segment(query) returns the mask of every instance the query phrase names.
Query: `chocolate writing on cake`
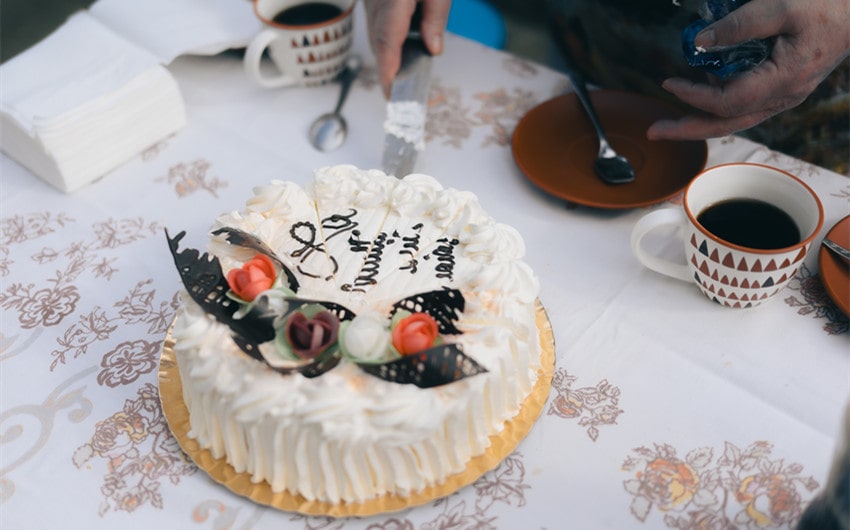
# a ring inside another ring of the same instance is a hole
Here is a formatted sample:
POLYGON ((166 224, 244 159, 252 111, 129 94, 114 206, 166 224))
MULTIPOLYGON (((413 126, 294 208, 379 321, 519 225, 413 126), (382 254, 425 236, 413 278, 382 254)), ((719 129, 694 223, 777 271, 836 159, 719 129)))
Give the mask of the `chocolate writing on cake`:
POLYGON ((423 227, 423 223, 418 223, 411 228, 416 232, 409 236, 402 236, 395 230, 393 236, 402 240, 402 248, 399 252, 400 255, 407 257, 407 263, 399 268, 403 270, 410 272, 410 274, 415 274, 417 270, 418 260, 416 256, 419 250, 420 232, 423 227))
POLYGON ((351 208, 348 214, 334 214, 322 219, 321 226, 324 236, 324 241, 317 241, 317 230, 316 225, 308 221, 300 221, 293 224, 289 232, 292 238, 304 246, 291 252, 290 256, 298 261, 297 270, 304 275, 314 278, 320 278, 326 281, 331 281, 334 275, 339 269, 338 261, 335 257, 328 254, 324 244, 329 240, 354 229, 359 225, 353 219, 358 212, 351 208), (323 255, 327 257, 319 262, 308 263, 309 258, 317 255, 323 255), (329 262, 330 270, 326 275, 316 270, 322 269, 329 262))
POLYGON ((437 278, 444 279, 452 281, 456 262, 454 254, 455 247, 458 245, 459 241, 455 239, 442 238, 437 240, 438 244, 432 252, 424 257, 428 261, 432 256, 436 258, 436 264, 434 268, 437 278))
POLYGON ((359 239, 360 233, 358 230, 353 230, 351 235, 348 240, 352 252, 367 252, 367 256, 359 273, 352 284, 345 284, 340 287, 344 291, 357 291, 364 292, 363 286, 375 285, 377 282, 376 278, 380 272, 380 268, 385 246, 393 244, 395 240, 388 237, 385 232, 380 232, 376 238, 372 241, 370 246, 368 241, 359 239))

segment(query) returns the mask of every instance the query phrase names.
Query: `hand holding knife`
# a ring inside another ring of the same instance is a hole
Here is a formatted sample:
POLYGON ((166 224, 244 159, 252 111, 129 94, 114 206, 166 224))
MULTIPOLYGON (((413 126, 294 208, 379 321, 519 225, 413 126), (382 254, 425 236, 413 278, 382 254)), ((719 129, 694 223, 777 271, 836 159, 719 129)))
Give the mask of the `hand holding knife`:
POLYGON ((401 51, 401 66, 393 82, 384 125, 385 136, 382 166, 386 173, 400 178, 412 172, 418 152, 424 149, 424 137, 432 57, 423 40, 421 31, 422 15, 421 3, 417 3, 416 10, 411 19, 410 29, 401 51))

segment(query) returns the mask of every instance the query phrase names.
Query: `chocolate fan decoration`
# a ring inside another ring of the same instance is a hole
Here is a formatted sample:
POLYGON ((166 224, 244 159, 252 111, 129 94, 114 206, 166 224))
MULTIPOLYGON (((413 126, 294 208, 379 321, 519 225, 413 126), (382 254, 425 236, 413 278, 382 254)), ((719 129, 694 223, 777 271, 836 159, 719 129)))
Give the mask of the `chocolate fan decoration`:
POLYGON ((372 365, 360 365, 361 369, 384 380, 401 384, 413 384, 421 388, 429 388, 439 386, 488 371, 470 357, 465 355, 458 344, 451 343, 434 347, 415 354, 407 355, 399 359, 387 363, 372 365))
POLYGON ((391 318, 400 308, 412 313, 421 312, 429 314, 437 322, 440 333, 445 334, 462 334, 453 323, 459 319, 459 314, 464 310, 465 301, 459 290, 445 287, 441 290, 435 290, 410 296, 395 303, 391 312, 391 318))
POLYGON ((284 299, 286 299, 290 304, 290 310, 307 304, 317 304, 322 306, 337 317, 341 321, 345 321, 353 319, 356 315, 356 314, 344 306, 333 302, 332 302, 290 297, 284 299))
POLYGON ((198 250, 189 248, 178 252, 179 243, 186 235, 186 231, 181 231, 172 239, 165 229, 170 250, 184 285, 192 299, 207 313, 211 315, 218 321, 228 326, 235 335, 239 336, 237 343, 241 349, 255 359, 263 359, 257 349, 259 344, 274 339, 275 333, 273 322, 276 316, 261 300, 244 318, 236 319, 232 316, 239 310, 240 305, 225 295, 230 288, 223 274, 218 258, 207 253, 200 254, 198 250))
MULTIPOLYGON (((219 259, 206 253, 202 255, 195 249, 186 249, 178 253, 179 243, 187 233, 183 230, 172 239, 166 230, 166 235, 172 255, 184 285, 192 298, 204 311, 230 328, 233 340, 241 350, 256 360, 266 363, 259 350, 259 344, 275 339, 275 331, 273 323, 277 315, 271 311, 266 298, 261 295, 256 299, 251 310, 238 320, 233 315, 241 308, 238 303, 226 296, 229 287, 222 271, 219 259)), ((339 356, 332 358, 318 358, 306 364, 288 368, 273 368, 282 374, 299 372, 308 377, 315 377, 334 367, 339 361, 339 356)), ((234 229, 221 229, 235 238, 230 243, 241 245, 244 241, 246 247, 258 250, 255 245, 266 246, 255 237, 234 229)), ((349 310, 337 304, 324 304, 339 317, 343 315, 350 319, 354 314, 349 310)), ((270 259, 279 263, 276 257, 269 255, 270 259)), ((292 299, 303 304, 308 301, 292 299)), ((293 282, 297 287, 297 281, 292 277, 293 282)))
POLYGON ((286 277, 289 288, 294 292, 298 292, 299 287, 299 283, 294 275, 265 243, 255 236, 236 228, 228 227, 224 227, 212 232, 212 235, 218 235, 225 234, 227 243, 252 249, 268 257, 279 266, 284 273, 286 277))
MULTIPOLYGON (((225 295, 230 290, 218 258, 194 249, 185 249, 178 252, 179 243, 187 234, 183 230, 172 239, 166 230, 170 250, 185 287, 194 301, 207 313, 230 328, 233 340, 242 351, 283 375, 298 372, 309 378, 316 377, 334 368, 341 361, 341 354, 337 351, 327 355, 321 355, 312 361, 291 367, 273 367, 266 362, 259 350, 259 345, 275 338, 274 320, 279 316, 272 311, 265 296, 261 295, 254 300, 251 310, 241 318, 234 318, 234 314, 240 309, 240 304, 225 295)), ((438 346, 385 363, 356 363, 363 371, 387 381, 402 384, 413 384, 421 388, 432 388, 488 371, 463 352, 459 344, 450 343, 438 346)), ((440 334, 462 334, 455 324, 466 304, 460 290, 445 288, 413 295, 396 302, 392 307, 390 318, 399 310, 427 313, 436 320, 440 334)), ((238 229, 226 227, 214 231, 214 235, 224 234, 229 243, 252 249, 267 256, 281 268, 292 291, 296 293, 299 284, 294 275, 268 247, 256 237, 238 229)), ((353 319, 357 315, 349 309, 337 303, 291 297, 287 297, 290 312, 306 304, 320 304, 342 321, 353 319)))
MULTIPOLYGON (((271 369, 283 375, 288 375, 297 372, 308 378, 313 378, 321 375, 335 367, 341 360, 342 356, 336 353, 331 355, 322 355, 311 361, 291 367, 276 367, 266 362, 265 364, 271 369)), ((238 342, 237 337, 234 335, 234 340, 238 342)), ((264 358, 258 359, 265 362, 264 358)))

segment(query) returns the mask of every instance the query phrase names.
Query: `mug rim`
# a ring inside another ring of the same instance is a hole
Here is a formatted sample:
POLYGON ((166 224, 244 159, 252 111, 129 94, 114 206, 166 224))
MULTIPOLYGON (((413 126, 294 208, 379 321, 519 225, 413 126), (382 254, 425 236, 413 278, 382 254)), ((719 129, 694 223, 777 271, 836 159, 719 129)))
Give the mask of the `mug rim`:
POLYGON ((693 178, 686 188, 683 195, 683 206, 686 214, 692 225, 708 238, 731 249, 754 254, 765 255, 779 254, 806 247, 813 242, 823 227, 825 214, 822 202, 812 188, 795 175, 783 169, 761 163, 747 162, 730 162, 713 166, 705 169, 693 178), (790 178, 805 189, 814 200, 818 211, 818 221, 816 226, 807 237, 803 238, 796 244, 785 247, 766 249, 753 248, 740 245, 721 238, 705 228, 697 219, 697 215, 691 210, 688 198, 690 192, 696 181, 709 172, 730 166, 741 167, 759 167, 780 173, 790 178))
MULTIPOLYGON (((269 19, 259 13, 258 4, 261 0, 253 0, 252 4, 254 13, 257 18, 265 24, 275 28, 287 30, 309 30, 329 26, 341 21, 350 15, 356 5, 356 0, 349 0, 349 4, 348 8, 343 10, 341 14, 322 22, 311 24, 298 25, 282 24, 269 19)), ((305 1, 299 3, 307 3, 305 1)), ((293 3, 293 6, 298 4, 293 3)))

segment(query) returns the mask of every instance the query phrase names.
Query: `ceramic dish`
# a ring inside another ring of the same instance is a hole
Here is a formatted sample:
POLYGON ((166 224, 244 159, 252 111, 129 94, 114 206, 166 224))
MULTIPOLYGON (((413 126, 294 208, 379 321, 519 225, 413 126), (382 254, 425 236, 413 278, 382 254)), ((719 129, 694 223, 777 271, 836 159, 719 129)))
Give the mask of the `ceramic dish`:
MULTIPOLYGON (((845 315, 850 316, 850 264, 822 245, 819 250, 819 273, 826 292, 836 305, 845 315)), ((829 230, 826 237, 845 247, 850 249, 850 214, 841 220, 829 230)))
POLYGON ((611 145, 632 163, 636 176, 635 181, 627 184, 607 185, 594 174, 593 163, 598 147, 595 131, 574 93, 565 94, 549 100, 532 109, 520 120, 513 134, 512 148, 515 161, 527 178, 545 192, 573 203, 600 208, 620 209, 641 207, 665 201, 681 192, 693 177, 705 167, 708 145, 703 141, 651 141, 646 138, 646 130, 656 119, 680 117, 681 112, 659 100, 626 92, 596 90, 591 92, 591 97, 611 145))

